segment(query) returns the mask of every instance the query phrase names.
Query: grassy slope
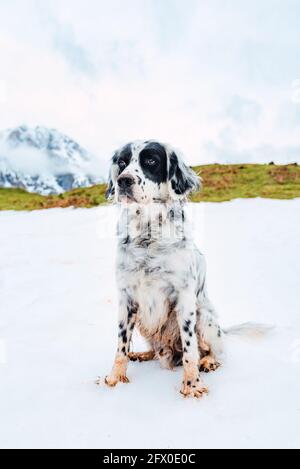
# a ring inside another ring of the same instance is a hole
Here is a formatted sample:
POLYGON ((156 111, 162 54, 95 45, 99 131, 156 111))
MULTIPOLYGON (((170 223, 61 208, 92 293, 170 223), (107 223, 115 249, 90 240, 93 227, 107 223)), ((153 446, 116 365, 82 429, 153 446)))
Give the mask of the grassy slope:
POLYGON ((57 196, 47 196, 47 197, 29 193, 19 189, 0 189, 0 210, 30 210, 45 209, 59 207, 64 208, 72 206, 77 207, 93 207, 101 204, 105 202, 105 191, 106 189, 104 185, 100 185, 85 189, 79 189, 57 196))
POLYGON ((279 166, 271 165, 210 165, 194 168, 198 175, 199 173, 203 180, 203 189, 201 193, 193 195, 192 199, 197 202, 202 201, 218 202, 231 200, 237 198, 253 198, 257 197, 279 199, 291 199, 300 197, 300 167, 296 165, 279 166))
MULTIPOLYGON (((281 199, 289 199, 300 197, 300 167, 295 165, 282 166, 268 165, 210 165, 193 168, 203 179, 203 189, 201 193, 197 193, 192 196, 193 202, 219 202, 231 200, 237 198, 250 198, 257 197, 281 199)), ((44 197, 17 189, 0 189, 0 210, 32 210, 59 207, 93 207, 105 202, 105 185, 100 185, 91 188, 75 190, 60 196, 54 196, 44 197)))

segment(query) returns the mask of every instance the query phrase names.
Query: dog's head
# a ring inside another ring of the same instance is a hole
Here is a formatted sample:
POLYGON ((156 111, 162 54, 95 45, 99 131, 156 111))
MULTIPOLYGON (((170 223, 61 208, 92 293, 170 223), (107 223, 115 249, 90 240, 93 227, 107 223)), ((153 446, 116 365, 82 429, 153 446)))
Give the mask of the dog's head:
POLYGON ((192 170, 183 161, 179 153, 172 149, 170 146, 153 141, 131 143, 118 150, 113 157, 110 171, 109 182, 107 197, 123 203, 129 203, 133 202, 143 204, 158 202, 166 202, 170 200, 185 200, 191 192, 200 188, 200 180, 192 170))

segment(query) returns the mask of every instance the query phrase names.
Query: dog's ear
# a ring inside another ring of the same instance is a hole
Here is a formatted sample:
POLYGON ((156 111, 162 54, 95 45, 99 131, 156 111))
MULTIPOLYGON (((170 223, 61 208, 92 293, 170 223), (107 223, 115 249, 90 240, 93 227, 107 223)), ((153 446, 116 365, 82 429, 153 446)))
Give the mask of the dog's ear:
POLYGON ((173 151, 170 155, 169 170, 169 174, 170 194, 172 199, 185 199, 191 192, 195 191, 200 190, 201 184, 201 180, 192 169, 185 164, 180 156, 173 151))
POLYGON ((110 176, 109 180, 106 193, 105 192, 106 199, 112 199, 115 194, 115 188, 112 180, 110 176))
POLYGON ((112 199, 115 195, 115 186, 119 173, 119 168, 117 163, 118 159, 118 153, 116 153, 113 157, 112 159, 111 166, 109 173, 108 184, 106 194, 106 198, 108 199, 112 199))

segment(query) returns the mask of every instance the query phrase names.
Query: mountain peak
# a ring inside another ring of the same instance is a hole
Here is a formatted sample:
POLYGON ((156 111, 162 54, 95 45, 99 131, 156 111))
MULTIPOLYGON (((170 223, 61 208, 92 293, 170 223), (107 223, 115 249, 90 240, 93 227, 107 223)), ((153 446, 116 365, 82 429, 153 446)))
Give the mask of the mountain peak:
POLYGON ((101 178, 94 175, 95 163, 95 158, 75 141, 57 130, 39 126, 33 128, 23 125, 12 129, 8 129, 0 134, 0 187, 16 187, 45 195, 62 193, 69 190, 81 187, 87 187, 100 182, 101 178))

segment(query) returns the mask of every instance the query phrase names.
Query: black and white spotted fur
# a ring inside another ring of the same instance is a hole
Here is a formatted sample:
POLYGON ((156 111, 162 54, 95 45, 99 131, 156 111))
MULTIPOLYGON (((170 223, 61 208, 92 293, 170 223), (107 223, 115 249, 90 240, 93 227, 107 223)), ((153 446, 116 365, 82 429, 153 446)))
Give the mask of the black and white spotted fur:
POLYGON ((116 359, 112 372, 106 379, 107 384, 113 386, 120 381, 127 382, 126 372, 130 354, 130 347, 133 331, 136 326, 148 342, 154 357, 160 360, 162 367, 169 368, 184 364, 184 380, 182 392, 185 396, 201 397, 207 390, 202 381, 200 374, 201 367, 206 371, 215 370, 218 366, 222 351, 223 331, 219 325, 216 312, 207 294, 205 258, 194 244, 185 210, 188 194, 200 188, 200 180, 196 175, 183 161, 180 154, 167 145, 163 145, 155 141, 131 143, 119 150, 113 157, 107 196, 120 204, 120 218, 118 226, 119 243, 118 248, 117 275, 119 294, 119 341, 116 359))

